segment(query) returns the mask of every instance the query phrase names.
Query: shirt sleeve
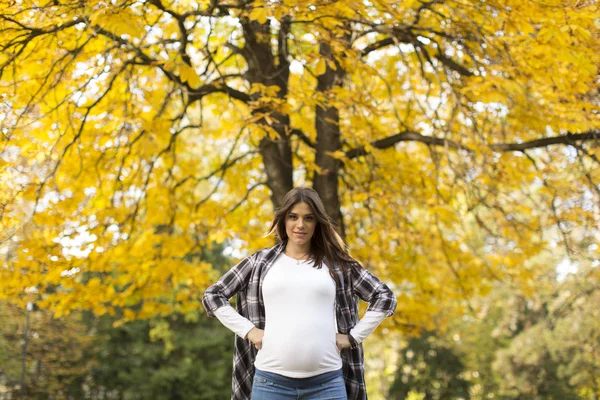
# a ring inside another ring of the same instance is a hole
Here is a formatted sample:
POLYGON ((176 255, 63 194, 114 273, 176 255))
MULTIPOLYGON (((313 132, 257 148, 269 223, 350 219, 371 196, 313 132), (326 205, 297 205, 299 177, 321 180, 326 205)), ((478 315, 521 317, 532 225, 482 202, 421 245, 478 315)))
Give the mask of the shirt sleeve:
POLYGON ((349 333, 355 340, 358 343, 362 343, 376 328, 386 317, 386 313, 378 311, 366 311, 363 317, 354 328, 351 329, 349 333))
POLYGON ((245 289, 247 285, 253 270, 256 253, 244 259, 234 266, 227 272, 219 278, 217 282, 207 288, 203 295, 202 302, 206 312, 209 317, 214 317, 214 311, 226 305, 230 305, 229 300, 237 293, 245 289))
POLYGON ((362 267, 359 263, 352 263, 350 270, 351 277, 352 293, 360 298, 364 301, 369 303, 368 311, 377 311, 384 312, 388 318, 393 315, 397 304, 396 298, 394 294, 387 285, 370 272, 362 267))
POLYGON ((230 305, 226 305, 221 307, 214 311, 214 314, 225 327, 226 327, 245 340, 247 334, 251 329, 255 327, 253 323, 246 318, 242 316, 230 305))

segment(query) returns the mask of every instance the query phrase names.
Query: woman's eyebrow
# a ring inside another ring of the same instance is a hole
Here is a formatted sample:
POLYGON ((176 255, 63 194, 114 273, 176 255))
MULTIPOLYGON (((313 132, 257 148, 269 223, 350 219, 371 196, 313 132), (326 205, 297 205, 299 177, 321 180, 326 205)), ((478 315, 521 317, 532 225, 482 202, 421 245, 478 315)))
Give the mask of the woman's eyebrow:
MULTIPOLYGON (((290 211, 289 215, 298 216, 298 214, 291 212, 290 211)), ((314 214, 310 213, 309 214, 305 214, 305 216, 314 216, 314 214)))

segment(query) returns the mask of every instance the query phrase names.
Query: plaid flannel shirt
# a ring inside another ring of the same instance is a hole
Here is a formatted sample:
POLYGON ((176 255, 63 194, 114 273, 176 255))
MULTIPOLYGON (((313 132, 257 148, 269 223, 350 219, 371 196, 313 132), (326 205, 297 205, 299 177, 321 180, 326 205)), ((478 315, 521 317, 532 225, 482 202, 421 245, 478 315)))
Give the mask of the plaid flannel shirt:
MULTIPOLYGON (((236 308, 239 314, 247 318, 259 329, 264 329, 266 320, 262 289, 263 280, 274 261, 286 246, 284 241, 270 248, 263 249, 242 260, 234 266, 215 283, 206 289, 202 299, 203 305, 209 317, 214 317, 214 311, 223 306, 229 304, 229 299, 237 294, 236 308)), ((356 296, 369 303, 368 310, 385 312, 387 317, 393 315, 397 302, 394 295, 387 285, 357 263, 353 263, 345 281, 340 267, 336 265, 333 269, 342 284, 337 286, 335 302, 338 333, 347 334, 360 321, 356 296)), ((251 400, 252 387, 255 370, 254 366, 257 350, 248 340, 235 335, 235 347, 233 361, 232 386, 232 400, 251 400)), ((364 376, 364 355, 362 344, 358 344, 349 334, 352 347, 341 350, 342 367, 348 399, 353 400, 367 400, 367 394, 364 376)))

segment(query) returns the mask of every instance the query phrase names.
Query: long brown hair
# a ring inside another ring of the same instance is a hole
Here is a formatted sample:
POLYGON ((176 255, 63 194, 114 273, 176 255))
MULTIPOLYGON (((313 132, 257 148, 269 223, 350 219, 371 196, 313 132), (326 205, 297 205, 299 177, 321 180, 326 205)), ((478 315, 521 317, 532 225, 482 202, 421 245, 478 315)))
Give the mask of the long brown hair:
POLYGON ((317 222, 314 233, 311 239, 310 259, 314 261, 315 268, 321 268, 324 260, 327 261, 332 278, 339 284, 337 276, 333 271, 333 266, 337 264, 342 270, 345 277, 350 267, 350 263, 357 262, 350 254, 347 245, 339 234, 334 222, 326 212, 325 207, 317 192, 311 188, 305 187, 298 187, 289 191, 284 197, 280 205, 276 211, 272 224, 267 232, 264 236, 268 236, 275 232, 277 240, 281 242, 287 242, 288 239, 285 222, 287 217, 293 206, 299 203, 305 203, 311 207, 316 218, 317 222))

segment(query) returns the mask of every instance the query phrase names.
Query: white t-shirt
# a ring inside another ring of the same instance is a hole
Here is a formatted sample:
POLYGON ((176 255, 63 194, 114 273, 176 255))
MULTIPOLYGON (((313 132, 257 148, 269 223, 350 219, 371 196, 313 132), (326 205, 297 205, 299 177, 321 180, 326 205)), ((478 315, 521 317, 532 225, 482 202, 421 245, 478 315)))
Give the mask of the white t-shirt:
MULTIPOLYGON (((262 348, 258 351, 254 365, 257 369, 295 378, 309 377, 342 368, 342 361, 336 347, 335 292, 335 282, 330 275, 326 263, 319 269, 313 267, 314 263, 305 261, 299 263, 282 252, 274 262, 264 279, 262 289, 266 320, 262 348)), ((254 326, 249 320, 241 316, 230 306, 223 306, 214 313, 224 325, 243 338, 254 326)), ((385 317, 383 312, 369 311, 349 333, 360 343, 368 336, 385 317)))
POLYGON ((336 341, 335 311, 334 307, 335 297, 335 283, 325 263, 321 269, 314 268, 312 262, 299 262, 282 252, 272 266, 264 279, 262 288, 266 320, 262 348, 258 353, 254 364, 256 368, 290 377, 301 378, 312 376, 342 368, 342 360, 337 350, 336 341))

